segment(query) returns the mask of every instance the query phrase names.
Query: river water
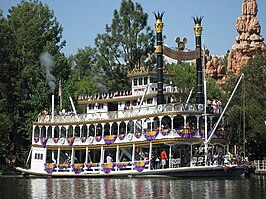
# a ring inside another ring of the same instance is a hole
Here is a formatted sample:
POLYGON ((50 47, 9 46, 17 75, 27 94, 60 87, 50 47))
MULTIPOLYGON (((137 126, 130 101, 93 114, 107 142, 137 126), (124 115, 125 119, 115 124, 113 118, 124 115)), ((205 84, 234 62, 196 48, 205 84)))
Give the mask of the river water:
POLYGON ((195 178, 177 179, 155 178, 99 178, 30 178, 19 176, 0 176, 0 199, 43 199, 50 198, 54 199, 58 198, 69 199, 81 199, 90 198, 95 199, 100 198, 105 199, 153 199, 151 198, 160 199, 169 199, 167 198, 176 199, 225 199, 229 198, 230 199, 259 199, 266 198, 266 176, 253 175, 249 177, 229 178, 195 178))

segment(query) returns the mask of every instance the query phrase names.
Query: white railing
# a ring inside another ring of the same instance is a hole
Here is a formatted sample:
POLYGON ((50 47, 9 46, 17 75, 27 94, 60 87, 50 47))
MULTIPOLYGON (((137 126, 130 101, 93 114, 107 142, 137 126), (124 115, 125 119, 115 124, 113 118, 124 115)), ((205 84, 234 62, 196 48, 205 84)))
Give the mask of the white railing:
POLYGON ((254 160, 254 164, 256 168, 256 170, 261 171, 266 171, 266 160, 254 160))
POLYGON ((167 113, 176 112, 184 112, 203 113, 204 108, 202 104, 176 104, 172 103, 174 104, 164 104, 160 105, 143 107, 139 108, 137 107, 132 109, 115 111, 105 112, 99 112, 80 114, 62 115, 58 115, 54 116, 54 120, 52 122, 52 116, 50 115, 42 115, 38 116, 38 122, 43 123, 62 123, 83 122, 99 120, 110 120, 122 118, 129 118, 139 116, 159 113, 164 112, 169 112, 167 113))

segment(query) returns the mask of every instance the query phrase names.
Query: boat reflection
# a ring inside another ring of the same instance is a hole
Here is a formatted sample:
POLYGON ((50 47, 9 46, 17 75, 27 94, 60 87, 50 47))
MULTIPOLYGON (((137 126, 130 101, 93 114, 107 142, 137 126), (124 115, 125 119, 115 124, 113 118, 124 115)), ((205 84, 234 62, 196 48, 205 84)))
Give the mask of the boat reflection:
POLYGON ((253 176, 248 179, 247 178, 219 179, 186 179, 144 178, 98 178, 94 179, 88 178, 46 178, 40 179, 34 178, 30 179, 31 198, 101 198, 114 198, 119 199, 136 198, 160 198, 164 199, 173 198, 228 198, 235 198, 233 197, 242 198, 253 197, 257 194, 262 196, 266 194, 266 176, 253 176))

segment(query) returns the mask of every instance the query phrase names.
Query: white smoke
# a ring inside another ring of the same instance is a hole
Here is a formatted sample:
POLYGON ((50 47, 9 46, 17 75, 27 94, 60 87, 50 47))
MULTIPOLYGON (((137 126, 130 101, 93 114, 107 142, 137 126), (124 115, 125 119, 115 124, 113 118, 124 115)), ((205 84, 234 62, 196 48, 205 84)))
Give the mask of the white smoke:
POLYGON ((46 71, 46 80, 50 89, 50 92, 53 93, 55 89, 55 83, 56 79, 55 78, 52 74, 52 72, 51 74, 54 65, 54 61, 52 55, 51 55, 47 52, 45 52, 40 55, 40 57, 41 65, 45 67, 46 71))

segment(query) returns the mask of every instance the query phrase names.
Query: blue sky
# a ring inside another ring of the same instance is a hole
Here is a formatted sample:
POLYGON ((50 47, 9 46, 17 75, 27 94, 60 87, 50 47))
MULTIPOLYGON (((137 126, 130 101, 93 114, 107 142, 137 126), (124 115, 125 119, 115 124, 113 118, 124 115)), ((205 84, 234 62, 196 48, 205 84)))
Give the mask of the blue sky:
MULTIPOLYGON (((194 24, 192 16, 205 16, 202 23, 203 29, 203 42, 208 47, 212 54, 219 55, 224 55, 228 49, 230 49, 235 42, 235 38, 238 34, 235 27, 236 18, 241 15, 241 8, 242 0, 155 0, 133 0, 133 2, 137 2, 141 4, 144 10, 149 16, 148 25, 154 28, 155 20, 152 11, 166 11, 163 20, 165 25, 163 34, 167 37, 163 42, 169 46, 175 47, 175 37, 186 37, 188 40, 187 48, 194 49, 194 35, 193 30, 194 24)), ((89 46, 94 47, 94 41, 97 35, 104 33, 105 24, 111 24, 113 17, 113 13, 114 9, 119 9, 122 0, 61 0, 42 0, 42 2, 47 4, 51 10, 53 10, 59 22, 64 27, 63 38, 67 43, 63 51, 66 55, 75 54, 77 50, 89 46)), ((261 35, 266 39, 266 0, 257 0, 259 11, 257 16, 260 22, 261 27, 261 35)), ((18 4, 21 0, 1 0, 0 9, 4 11, 4 16, 6 16, 10 7, 18 4)))

